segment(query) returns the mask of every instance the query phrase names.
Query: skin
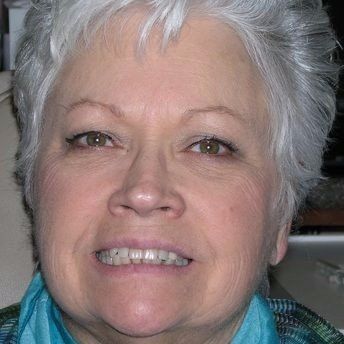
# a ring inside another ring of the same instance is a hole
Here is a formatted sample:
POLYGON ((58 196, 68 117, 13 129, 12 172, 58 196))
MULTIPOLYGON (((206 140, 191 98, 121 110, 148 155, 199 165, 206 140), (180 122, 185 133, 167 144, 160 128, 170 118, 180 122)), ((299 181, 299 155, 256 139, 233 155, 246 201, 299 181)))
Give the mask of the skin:
MULTIPOLYGON (((213 20, 193 19, 184 28, 178 41, 171 43, 163 54, 160 50, 160 32, 153 32, 143 58, 138 60, 134 50, 136 39, 134 22, 124 30, 120 41, 113 42, 99 37, 86 49, 81 50, 67 61, 48 104, 37 166, 37 196, 38 209, 35 215, 38 248, 43 274, 50 292, 63 311, 65 324, 81 343, 228 343, 239 326, 262 273, 269 263, 275 264, 283 257, 286 248, 287 228, 277 228, 272 206, 277 180, 273 162, 268 159, 264 134, 269 126, 263 84, 242 43, 230 28, 213 20), (170 269, 161 266, 153 268, 107 267, 95 260, 95 252, 115 245, 136 247, 171 247, 193 260, 187 267, 170 269), (109 136, 104 147, 89 147, 81 137, 70 145, 65 140, 88 131, 104 132, 109 136), (198 142, 205 137, 218 137, 236 146, 235 152, 221 143, 217 154, 202 154, 198 142)), ((110 38, 114 26, 107 29, 110 38)))

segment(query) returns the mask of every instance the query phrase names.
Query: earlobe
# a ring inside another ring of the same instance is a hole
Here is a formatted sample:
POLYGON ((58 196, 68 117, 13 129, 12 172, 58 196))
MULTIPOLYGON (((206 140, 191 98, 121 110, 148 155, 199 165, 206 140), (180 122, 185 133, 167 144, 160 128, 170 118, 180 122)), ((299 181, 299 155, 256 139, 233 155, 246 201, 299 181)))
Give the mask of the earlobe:
POLYGON ((291 223, 288 223, 279 229, 276 240, 270 259, 270 264, 273 265, 277 265, 284 257, 287 251, 288 245, 288 239, 290 231, 291 225, 291 223))

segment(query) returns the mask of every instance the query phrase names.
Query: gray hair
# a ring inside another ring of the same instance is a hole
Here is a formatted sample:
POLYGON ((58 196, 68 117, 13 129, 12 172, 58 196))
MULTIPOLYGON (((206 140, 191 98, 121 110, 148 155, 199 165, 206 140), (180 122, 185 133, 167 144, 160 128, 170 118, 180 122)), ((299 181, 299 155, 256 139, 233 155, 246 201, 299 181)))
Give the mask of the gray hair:
POLYGON ((45 105, 63 63, 81 41, 87 44, 100 29, 115 16, 137 7, 145 8, 145 16, 138 32, 138 49, 143 48, 152 28, 160 26, 162 30, 162 46, 166 46, 171 39, 176 39, 185 21, 192 15, 213 17, 231 26, 241 38, 253 62, 257 65, 265 84, 270 116, 270 126, 267 136, 270 144, 269 154, 276 163, 280 186, 275 204, 282 222, 289 222, 310 189, 319 178, 323 152, 335 113, 335 95, 334 88, 337 82, 338 66, 332 62, 331 56, 336 43, 328 18, 320 0, 134 0, 35 0, 29 10, 25 22, 25 30, 16 61, 15 84, 15 102, 17 106, 21 133, 17 171, 22 180, 26 202, 33 209, 34 172, 45 105))

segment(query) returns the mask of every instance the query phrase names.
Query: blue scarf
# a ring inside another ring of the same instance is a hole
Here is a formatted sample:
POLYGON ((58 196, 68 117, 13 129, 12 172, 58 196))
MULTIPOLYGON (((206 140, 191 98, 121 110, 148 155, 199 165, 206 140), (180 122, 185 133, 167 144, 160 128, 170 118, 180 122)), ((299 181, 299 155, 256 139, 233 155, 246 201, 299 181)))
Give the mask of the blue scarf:
MULTIPOLYGON (((40 273, 37 273, 33 279, 21 303, 21 311, 19 321, 18 344, 77 344, 64 326, 60 311, 46 289, 44 282, 40 273)), ((231 344, 275 344, 279 343, 278 337, 273 316, 265 300, 260 295, 255 295, 252 299, 242 324, 232 341, 231 344)))
POLYGON ((31 282, 21 302, 21 310, 19 319, 18 338, 18 344, 77 344, 64 326, 61 314, 57 306, 46 289, 45 284, 40 273, 37 273, 31 282))

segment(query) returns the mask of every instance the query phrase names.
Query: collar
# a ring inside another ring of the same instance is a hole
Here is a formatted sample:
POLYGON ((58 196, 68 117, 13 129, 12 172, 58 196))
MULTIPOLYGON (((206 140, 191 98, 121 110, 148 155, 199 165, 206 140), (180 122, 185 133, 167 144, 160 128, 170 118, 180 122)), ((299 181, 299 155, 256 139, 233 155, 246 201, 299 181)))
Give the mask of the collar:
POLYGON ((259 294, 255 294, 252 298, 241 326, 230 344, 276 344, 280 343, 273 314, 271 311, 269 306, 264 298, 259 294))
POLYGON ((37 273, 31 282, 21 302, 21 310, 19 319, 18 340, 18 344, 77 344, 67 330, 63 324, 62 317, 58 307, 53 300, 47 290, 41 274, 37 273))

